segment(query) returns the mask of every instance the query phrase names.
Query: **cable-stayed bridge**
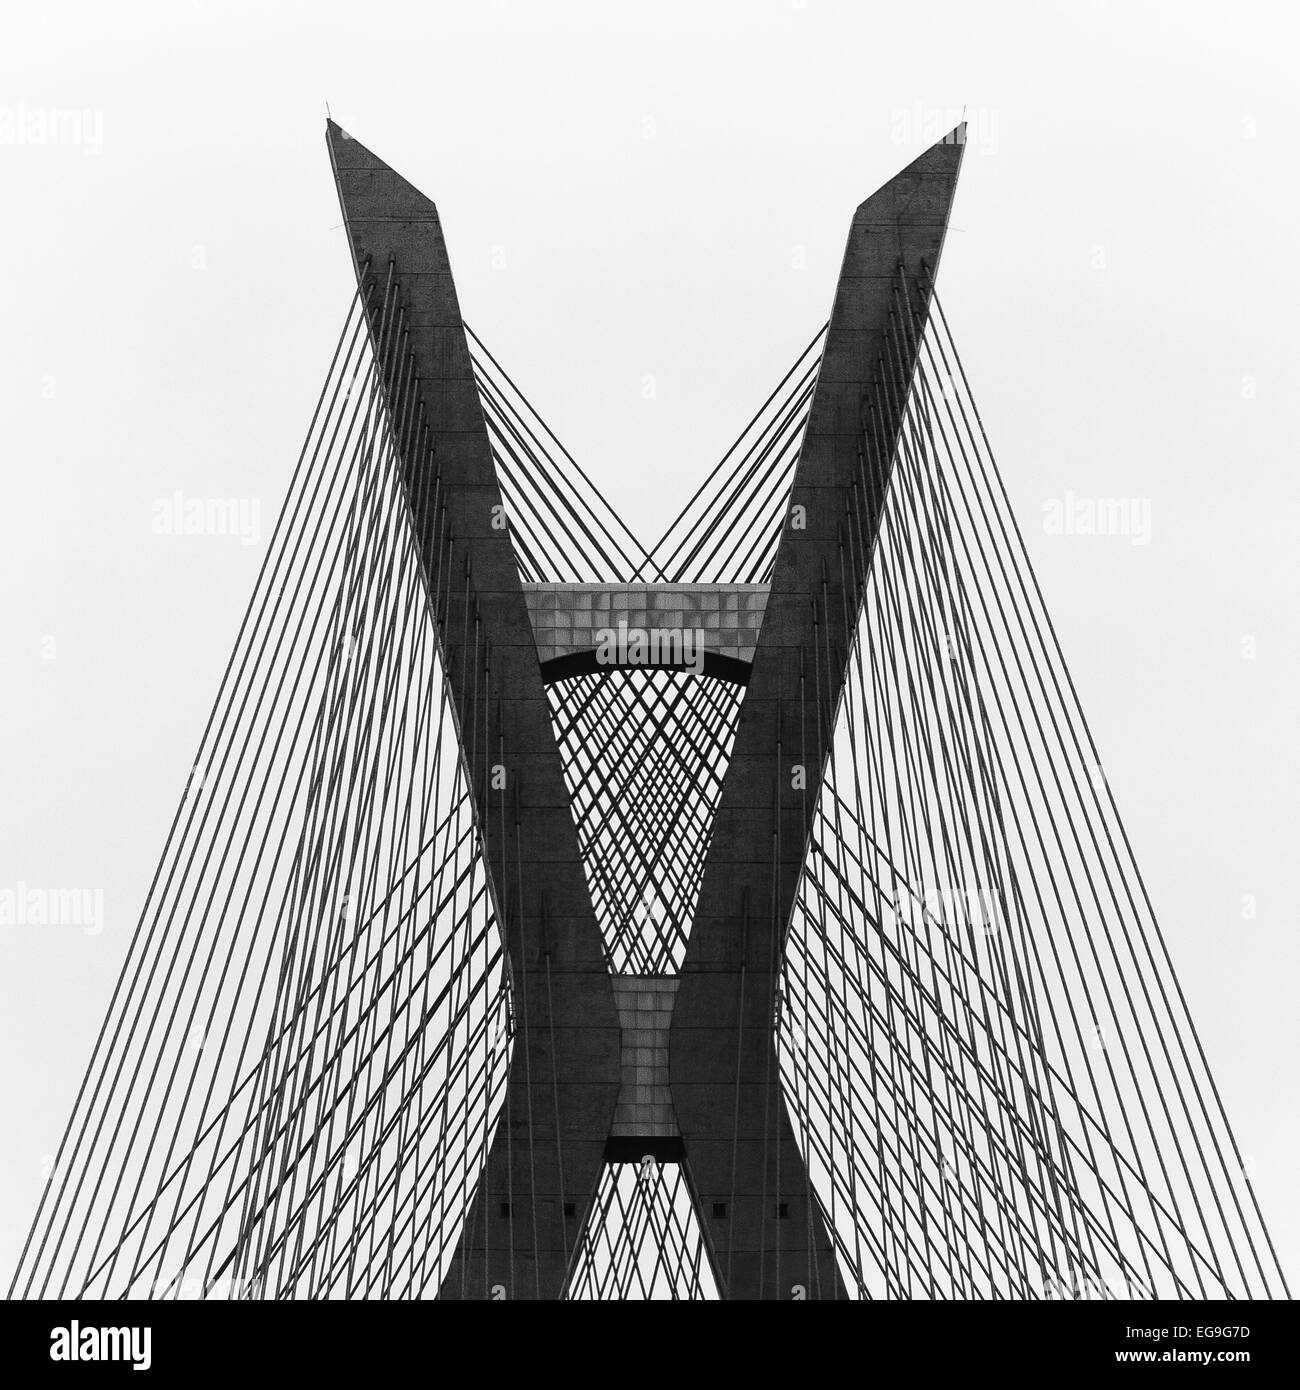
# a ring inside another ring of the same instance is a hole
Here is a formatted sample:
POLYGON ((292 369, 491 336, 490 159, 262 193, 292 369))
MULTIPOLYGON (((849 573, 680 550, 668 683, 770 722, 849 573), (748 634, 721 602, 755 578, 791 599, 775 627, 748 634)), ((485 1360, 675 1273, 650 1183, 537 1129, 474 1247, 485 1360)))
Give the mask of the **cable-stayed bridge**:
POLYGON ((659 542, 646 547, 566 451, 461 314, 439 218, 431 202, 331 122, 326 133, 358 283, 304 447, 10 1293, 22 1297, 476 1298, 1260 1298, 1288 1292, 1018 529, 935 282, 964 145, 960 126, 865 201, 854 214, 830 316, 659 542))

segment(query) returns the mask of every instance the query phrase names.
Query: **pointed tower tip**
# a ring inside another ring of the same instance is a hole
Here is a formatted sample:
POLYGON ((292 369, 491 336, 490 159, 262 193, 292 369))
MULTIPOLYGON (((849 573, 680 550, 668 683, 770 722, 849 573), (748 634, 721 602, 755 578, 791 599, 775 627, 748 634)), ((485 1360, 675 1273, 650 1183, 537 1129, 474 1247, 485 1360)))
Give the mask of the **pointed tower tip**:
POLYGON ((860 204, 857 210, 860 217, 888 205, 899 205, 911 202, 922 185, 929 185, 943 207, 945 220, 960 170, 966 139, 967 126, 964 120, 926 149, 860 204))
POLYGON ((351 241, 357 270, 368 263, 385 264, 397 250, 408 267, 426 253, 428 237, 438 238, 439 255, 445 260, 437 209, 433 202, 330 117, 326 124, 327 149, 335 180, 344 221, 351 241))

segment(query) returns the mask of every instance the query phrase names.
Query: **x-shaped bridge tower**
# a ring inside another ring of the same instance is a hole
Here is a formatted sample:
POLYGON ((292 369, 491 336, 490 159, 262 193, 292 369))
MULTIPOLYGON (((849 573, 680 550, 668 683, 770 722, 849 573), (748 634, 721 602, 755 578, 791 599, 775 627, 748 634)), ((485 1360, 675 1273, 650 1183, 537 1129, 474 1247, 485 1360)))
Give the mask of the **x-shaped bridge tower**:
MULTIPOLYGON (((860 613, 865 566, 844 563, 846 546, 869 554, 889 475, 864 456, 863 437, 876 436, 879 459, 893 456, 920 335, 895 329, 900 293, 923 323, 964 151, 963 127, 933 146, 859 206, 853 218, 769 585, 525 586, 517 559, 438 212, 432 202, 332 122, 327 138, 359 284, 371 307, 372 333, 381 359, 385 306, 402 304, 410 353, 396 354, 383 386, 395 403, 412 373, 436 451, 440 505, 460 546, 439 628, 455 698, 470 721, 473 673, 458 659, 468 610, 490 655, 498 698, 485 738, 465 741, 490 871, 516 908, 504 914, 513 993, 515 1046, 503 1115, 456 1255, 442 1283, 442 1297, 561 1297, 606 1161, 647 1158, 684 1164, 720 1288, 731 1298, 838 1297, 842 1278, 788 1115, 773 1048, 781 956, 805 857, 849 652, 843 637, 860 613), (547 687, 656 661, 681 668, 692 653, 673 644, 701 632, 701 680, 730 682, 743 691, 735 737, 707 839, 706 860, 677 973, 615 973, 591 897, 547 687)), ((417 535, 428 537, 427 564, 438 565, 423 452, 402 459, 417 535)))
POLYGON ((1056 634, 934 283, 963 149, 959 126, 856 209, 828 322, 653 550, 643 549, 462 319, 438 214, 430 201, 332 123, 327 131, 358 287, 11 1289, 20 1296, 533 1299, 647 1296, 755 1298, 1257 1297, 1287 1288, 1056 634))

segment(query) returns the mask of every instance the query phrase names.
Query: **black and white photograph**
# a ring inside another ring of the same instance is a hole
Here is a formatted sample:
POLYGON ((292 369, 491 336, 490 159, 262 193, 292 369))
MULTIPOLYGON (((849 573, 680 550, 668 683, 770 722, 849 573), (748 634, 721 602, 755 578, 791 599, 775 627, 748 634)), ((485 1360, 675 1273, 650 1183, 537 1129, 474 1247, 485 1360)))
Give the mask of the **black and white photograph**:
POLYGON ((1300 458, 1297 454, 1300 16, 1277 0, 937 0, 917 7, 834 0, 373 0, 67 0, 0 13, 3 684, 0 688, 0 1323, 15 1385, 76 1374, 375 1376, 413 1363, 437 1377, 551 1338, 594 1368, 645 1344, 698 1369, 692 1334, 732 1370, 817 1314, 795 1311, 744 1329, 464 1308, 466 1302, 892 1302, 829 1315, 853 1367, 1036 1377, 1145 1364, 1284 1366, 1295 1359, 1290 1284, 1300 1276, 1300 899, 1300 458))

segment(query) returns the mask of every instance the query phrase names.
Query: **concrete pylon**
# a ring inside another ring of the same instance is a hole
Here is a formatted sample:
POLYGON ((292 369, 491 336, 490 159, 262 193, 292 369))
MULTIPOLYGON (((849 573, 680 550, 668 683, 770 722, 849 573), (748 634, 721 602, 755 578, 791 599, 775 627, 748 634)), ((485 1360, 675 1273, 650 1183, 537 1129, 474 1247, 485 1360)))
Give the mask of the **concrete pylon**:
MULTIPOLYGON (((670 1033, 670 1086, 700 1212, 730 1297, 775 1299, 837 1297, 843 1292, 828 1236, 789 1122, 773 1051, 780 956, 803 868, 849 655, 843 638, 860 612, 865 573, 842 558, 851 488, 865 489, 866 529, 876 530, 888 480, 863 467, 869 392, 876 381, 911 382, 915 336, 890 331, 901 287, 923 314, 942 248, 964 148, 963 125, 932 147, 859 206, 853 218, 732 756, 727 768, 670 1033), (821 718, 812 717, 814 689, 821 700, 821 718)), ((885 420, 875 422, 889 459, 899 432, 907 387, 891 394, 885 420)))
MULTIPOLYGON (((890 330, 899 285, 924 314, 944 237, 964 144, 963 126, 920 157, 859 207, 853 220, 786 520, 751 662, 730 661, 729 678, 747 685, 682 973, 672 989, 611 976, 590 898, 525 594, 509 531, 500 527, 502 499, 438 214, 434 204, 331 121, 327 138, 357 276, 376 333, 382 301, 396 293, 404 311, 401 369, 414 375, 439 464, 436 482, 407 475, 414 530, 430 564, 435 507, 445 508, 454 541, 451 610, 470 613, 489 649, 496 701, 487 736, 464 741, 488 865, 505 932, 513 984, 515 1039, 505 1108, 461 1242, 441 1287, 442 1298, 561 1298, 605 1162, 648 1154, 685 1164, 717 1283, 725 1298, 840 1297, 844 1291, 827 1230, 791 1128, 778 1077, 773 1034, 780 955, 802 869, 831 735, 831 717, 800 733, 805 663, 826 660, 820 696, 828 716, 836 709, 848 654, 841 639, 861 607, 863 575, 839 562, 847 495, 864 481, 861 450, 867 394, 886 369, 891 381, 910 381, 915 353, 890 330), (671 1098, 672 1122, 640 1135, 621 1082, 640 995, 672 1022, 656 1024, 667 1060, 656 1086, 671 1098), (790 769, 803 761, 807 790, 793 790, 790 769)), ((435 614, 454 697, 463 716, 470 710, 462 626, 435 614)), ((902 419, 904 390, 876 426, 892 450, 902 419)), ((880 514, 885 479, 866 502, 871 527, 880 514)), ((396 395, 398 366, 385 369, 385 391, 396 395)))
POLYGON ((438 484, 407 475, 414 530, 433 565, 434 508, 446 507, 453 553, 440 561, 452 591, 438 632, 458 711, 490 877, 508 948, 513 988, 514 1047, 505 1106, 459 1250, 443 1283, 441 1297, 559 1298, 599 1178, 620 1082, 620 1032, 611 981, 586 882, 535 643, 510 534, 499 526, 503 503, 436 205, 331 121, 327 139, 355 268, 375 333, 386 295, 400 301, 407 340, 386 371, 385 392, 395 398, 402 372, 413 372, 437 453, 438 484), (494 694, 486 736, 471 736, 472 675, 463 660, 470 623, 488 648, 494 694))

